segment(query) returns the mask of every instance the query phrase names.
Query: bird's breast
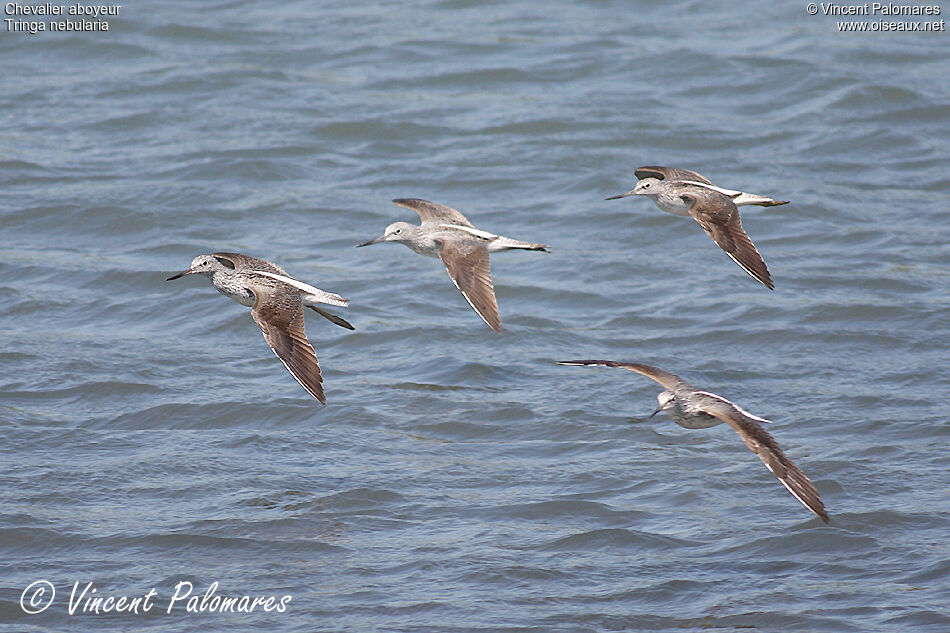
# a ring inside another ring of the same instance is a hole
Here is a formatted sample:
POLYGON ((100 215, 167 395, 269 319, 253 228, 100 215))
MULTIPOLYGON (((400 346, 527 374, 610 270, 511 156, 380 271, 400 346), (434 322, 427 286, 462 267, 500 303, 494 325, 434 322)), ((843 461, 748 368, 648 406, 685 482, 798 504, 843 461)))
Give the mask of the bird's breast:
POLYGON ((696 429, 709 428, 722 423, 722 421, 712 415, 677 402, 673 407, 667 410, 671 418, 680 426, 689 429, 696 429))
POLYGON ((440 247, 437 243, 433 242, 430 244, 408 244, 413 251, 419 254, 430 257, 438 258, 440 247))
POLYGON ((689 217, 689 204, 685 203, 682 199, 677 196, 657 196, 656 202, 660 209, 664 211, 678 216, 689 217))
POLYGON ((699 414, 686 415, 679 418, 674 418, 674 421, 682 427, 690 429, 701 429, 708 428, 719 425, 723 422, 715 417, 705 413, 697 413, 699 414))
POLYGON ((215 276, 212 280, 214 285, 218 291, 241 304, 250 307, 254 305, 256 299, 254 294, 247 285, 238 282, 230 278, 226 278, 215 276))

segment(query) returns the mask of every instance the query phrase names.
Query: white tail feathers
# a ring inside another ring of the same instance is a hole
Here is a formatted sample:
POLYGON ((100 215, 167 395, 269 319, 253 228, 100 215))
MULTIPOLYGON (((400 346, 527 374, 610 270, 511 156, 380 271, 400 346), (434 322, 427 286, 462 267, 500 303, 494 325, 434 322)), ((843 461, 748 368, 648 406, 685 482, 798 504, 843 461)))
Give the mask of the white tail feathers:
POLYGON ((309 305, 313 303, 321 303, 341 307, 348 307, 348 300, 336 294, 323 291, 318 291, 318 293, 312 293, 308 294, 303 297, 305 304, 309 305))
POLYGON ((746 205, 775 206, 786 204, 789 202, 785 201, 778 201, 768 197, 755 194, 741 192, 732 201, 738 206, 746 205))

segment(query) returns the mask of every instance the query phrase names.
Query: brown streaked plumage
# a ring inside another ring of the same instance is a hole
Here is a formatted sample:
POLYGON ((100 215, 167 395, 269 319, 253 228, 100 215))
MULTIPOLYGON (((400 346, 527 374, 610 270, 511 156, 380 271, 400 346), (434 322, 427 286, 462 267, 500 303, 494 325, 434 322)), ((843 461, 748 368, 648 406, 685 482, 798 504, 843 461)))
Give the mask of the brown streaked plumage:
POLYGON ((770 289, 775 289, 767 267, 752 242, 742 228, 738 207, 744 205, 772 206, 787 204, 787 201, 778 201, 768 197, 719 187, 697 172, 681 168, 660 166, 643 166, 634 171, 639 180, 634 189, 622 194, 606 198, 612 200, 634 195, 648 196, 663 210, 671 214, 693 217, 714 241, 741 267, 754 278, 770 289))
MULTIPOLYGON (((660 166, 644 166, 636 169, 635 174, 639 181, 637 188, 623 194, 607 198, 608 200, 620 198, 636 194, 655 194, 669 189, 669 185, 680 183, 697 185, 720 193, 732 199, 737 206, 752 205, 768 207, 788 204, 788 201, 775 200, 770 197, 719 187, 697 172, 683 168, 660 166)), ((668 201, 664 195, 655 198, 657 205, 665 211, 676 214, 683 215, 682 210, 677 208, 676 202, 668 201)))
POLYGON ((774 286, 770 273, 763 259, 742 227, 738 209, 734 203, 727 196, 691 185, 681 185, 679 195, 688 205, 688 212, 721 249, 751 276, 771 290, 774 286))
POLYGON ((296 380, 320 403, 326 405, 326 399, 322 383, 322 374, 316 354, 305 333, 303 305, 299 295, 274 293, 272 288, 255 284, 250 287, 257 298, 251 314, 273 351, 296 380))
MULTIPOLYGON (((216 258, 229 262, 231 268, 236 269, 265 271, 289 277, 285 269, 275 263, 262 259, 232 252, 218 252, 213 254, 216 258)), ((307 304, 308 307, 336 325, 351 330, 355 330, 354 326, 341 317, 314 305, 307 304)))
POLYGON ((735 430, 746 445, 779 480, 788 491, 806 507, 826 523, 831 522, 819 494, 810 480, 784 453, 777 442, 761 425, 770 421, 752 414, 717 394, 697 389, 671 373, 650 365, 603 360, 575 360, 571 361, 559 361, 559 364, 587 366, 598 365, 620 368, 641 374, 659 383, 665 389, 657 397, 659 406, 654 415, 663 410, 679 425, 689 429, 705 428, 725 423, 735 430))
POLYGON ((512 239, 475 228, 460 212, 450 207, 420 199, 393 199, 394 204, 414 210, 422 220, 419 226, 403 222, 397 222, 390 225, 382 236, 357 246, 365 246, 390 241, 402 243, 418 254, 441 258, 451 279, 477 314, 495 331, 500 333, 502 328, 489 267, 489 253, 516 249, 547 251, 546 245, 512 239))
POLYGON ((501 332, 501 322, 490 272, 488 251, 484 244, 472 239, 444 239, 439 254, 450 277, 470 305, 494 331, 501 332))
POLYGON ((348 304, 347 300, 335 294, 326 292, 291 277, 280 266, 268 261, 236 253, 219 252, 194 258, 189 269, 167 279, 172 280, 191 274, 201 274, 207 276, 221 293, 252 309, 251 313, 270 347, 295 379, 321 404, 326 404, 321 371, 314 349, 307 339, 304 328, 304 306, 310 307, 335 324, 353 330, 353 326, 337 316, 318 308, 313 304, 320 303, 344 307, 348 304))
POLYGON ((631 195, 644 195, 652 198, 661 209, 676 215, 692 217, 724 252, 751 276, 771 290, 775 287, 765 262, 742 227, 741 220, 735 198, 722 193, 720 189, 708 184, 707 180, 694 172, 673 168, 650 167, 640 169, 637 173, 644 176, 632 191, 608 199, 622 198, 631 195), (673 175, 692 178, 697 177, 702 180, 670 179, 673 175), (665 177, 661 181, 650 174, 662 173, 665 177))

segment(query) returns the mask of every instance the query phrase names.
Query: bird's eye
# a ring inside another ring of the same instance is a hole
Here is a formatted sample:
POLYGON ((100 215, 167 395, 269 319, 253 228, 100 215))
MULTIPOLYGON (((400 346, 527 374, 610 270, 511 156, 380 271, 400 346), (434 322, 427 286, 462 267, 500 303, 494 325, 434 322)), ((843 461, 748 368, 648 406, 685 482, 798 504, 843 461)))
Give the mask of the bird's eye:
POLYGON ((400 229, 396 229, 394 232, 394 234, 400 234, 402 230, 400 229))
POLYGON ((649 183, 648 183, 644 185, 644 188, 648 188, 652 185, 649 183))

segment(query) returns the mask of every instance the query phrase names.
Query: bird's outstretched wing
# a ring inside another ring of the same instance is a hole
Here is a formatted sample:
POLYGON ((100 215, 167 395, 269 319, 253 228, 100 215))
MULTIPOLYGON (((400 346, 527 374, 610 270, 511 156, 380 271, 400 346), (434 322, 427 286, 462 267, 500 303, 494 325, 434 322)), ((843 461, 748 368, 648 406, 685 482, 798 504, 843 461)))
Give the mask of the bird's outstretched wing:
POLYGON ((689 205, 689 213, 721 249, 752 277, 770 289, 774 287, 769 271, 763 259, 742 227, 738 209, 731 199, 719 193, 701 187, 690 187, 679 196, 689 205))
POLYGON ((830 520, 818 493, 811 481, 784 453, 775 439, 754 419, 730 402, 720 397, 705 397, 700 406, 703 411, 725 422, 736 431, 750 450, 757 455, 769 470, 773 473, 792 495, 827 524, 830 520))
POLYGON ((450 207, 421 199, 409 199, 400 198, 391 201, 397 205, 414 210, 419 215, 423 222, 435 220, 447 224, 454 224, 472 228, 475 228, 462 213, 450 207))
POLYGON ((647 377, 658 383, 665 388, 672 391, 682 387, 690 387, 687 383, 677 376, 659 368, 645 364, 635 363, 629 363, 605 360, 572 360, 570 361, 557 361, 558 364, 567 365, 590 366, 597 365, 624 369, 638 373, 647 377))
POLYGON ((274 352, 297 381, 319 402, 325 405, 326 400, 322 384, 322 375, 315 352, 305 335, 303 305, 300 295, 296 293, 269 293, 267 288, 252 284, 251 288, 257 298, 251 315, 262 331, 265 339, 274 352))
POLYGON ((675 167, 655 166, 643 166, 635 170, 635 176, 639 179, 651 177, 661 180, 676 181, 693 181, 711 185, 712 183, 700 174, 690 170, 675 167))
POLYGON ((286 276, 290 275, 280 266, 266 260, 237 253, 229 252, 216 252, 211 255, 227 267, 236 270, 250 270, 270 272, 286 276))
POLYGON ((446 267, 448 274, 470 305, 494 331, 501 333, 501 321, 498 311, 497 302, 490 273, 489 254, 484 241, 468 238, 436 238, 441 241, 440 256, 446 267))

